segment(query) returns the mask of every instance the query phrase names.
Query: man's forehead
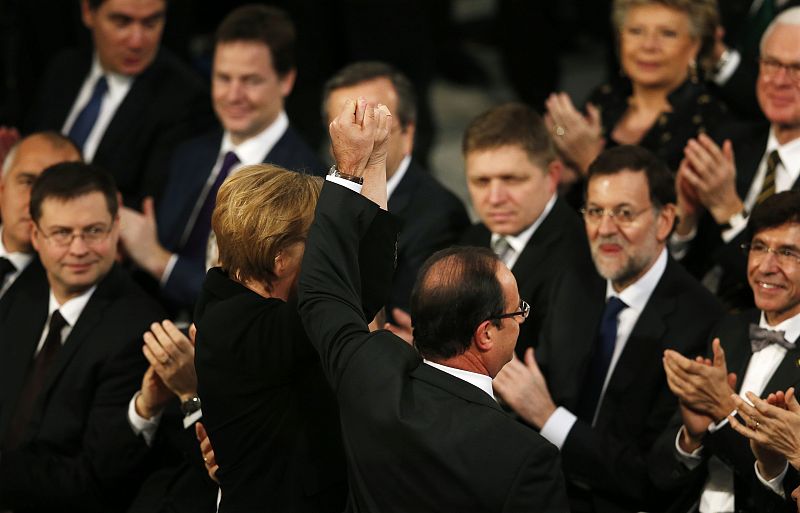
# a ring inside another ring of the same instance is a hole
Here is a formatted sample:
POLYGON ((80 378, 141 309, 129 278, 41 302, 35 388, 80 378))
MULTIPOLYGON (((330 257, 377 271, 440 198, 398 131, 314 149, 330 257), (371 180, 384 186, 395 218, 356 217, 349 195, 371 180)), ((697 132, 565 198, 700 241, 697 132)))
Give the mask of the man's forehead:
POLYGON ((762 57, 775 58, 779 59, 785 63, 796 63, 800 62, 800 25, 784 24, 777 24, 764 41, 762 57))
POLYGON ((623 169, 614 173, 594 175, 590 178, 587 185, 587 202, 594 201, 598 201, 619 200, 619 202, 628 202, 642 199, 645 200, 649 197, 650 192, 646 174, 642 171, 623 169))
POLYGON ((98 12, 102 10, 105 14, 112 16, 122 16, 134 19, 145 19, 165 14, 166 6, 166 0, 104 0, 97 8, 98 12))
POLYGON ((762 229, 753 235, 752 241, 761 241, 774 246, 791 246, 800 247, 800 223, 796 222, 788 222, 783 224, 762 229))
POLYGON ((342 105, 347 98, 365 97, 367 101, 386 104, 390 109, 396 109, 398 98, 397 91, 389 78, 385 77, 375 77, 358 83, 340 87, 332 90, 330 94, 330 101, 328 106, 329 112, 336 112, 342 105))
POLYGON ((80 160, 80 156, 75 149, 67 145, 59 146, 53 144, 43 138, 33 137, 21 142, 15 154, 9 170, 9 175, 16 175, 22 173, 38 175, 46 168, 58 163, 68 161, 76 161, 80 160))

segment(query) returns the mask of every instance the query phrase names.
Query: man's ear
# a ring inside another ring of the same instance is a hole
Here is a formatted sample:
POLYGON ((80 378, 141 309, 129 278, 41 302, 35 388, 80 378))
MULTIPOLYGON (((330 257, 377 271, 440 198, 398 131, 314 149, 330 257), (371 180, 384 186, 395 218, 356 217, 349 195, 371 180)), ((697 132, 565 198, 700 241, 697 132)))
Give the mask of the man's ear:
POLYGON ((659 210, 657 218, 657 231, 656 235, 658 242, 665 242, 671 233, 674 226, 677 212, 675 204, 670 203, 665 205, 659 210))
POLYGON ((294 68, 285 73, 284 75, 279 77, 279 83, 282 96, 285 98, 290 94, 294 86, 295 81, 297 72, 294 68))
POLYGON ((496 329, 491 320, 485 320, 477 327, 473 335, 473 343, 480 352, 485 352, 492 349, 494 341, 494 334, 496 329))
POLYGON ((91 30, 94 25, 94 12, 89 5, 88 0, 81 0, 81 14, 82 20, 85 26, 91 30))

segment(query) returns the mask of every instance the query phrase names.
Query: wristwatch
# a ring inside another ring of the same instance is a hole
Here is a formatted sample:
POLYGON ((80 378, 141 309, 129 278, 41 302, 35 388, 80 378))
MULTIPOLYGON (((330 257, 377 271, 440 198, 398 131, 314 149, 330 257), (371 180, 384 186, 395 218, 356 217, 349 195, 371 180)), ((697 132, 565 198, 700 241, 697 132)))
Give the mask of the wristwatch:
POLYGON ((364 179, 361 177, 340 172, 336 164, 331 166, 328 175, 354 182, 359 185, 363 185, 364 179))
POLYGON ((720 230, 724 232, 732 228, 741 226, 747 224, 749 213, 745 208, 743 210, 735 214, 727 221, 719 224, 720 230))
POLYGON ((201 401, 199 397, 195 395, 185 401, 181 402, 181 410, 184 416, 185 417, 190 415, 200 410, 201 408, 201 401))

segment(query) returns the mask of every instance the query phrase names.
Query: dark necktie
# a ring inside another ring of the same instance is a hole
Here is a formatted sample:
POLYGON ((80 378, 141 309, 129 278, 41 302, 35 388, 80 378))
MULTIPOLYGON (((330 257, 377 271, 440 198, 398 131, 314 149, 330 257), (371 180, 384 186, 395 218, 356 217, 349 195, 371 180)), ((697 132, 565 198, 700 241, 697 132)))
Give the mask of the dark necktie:
POLYGON ((108 89, 108 85, 105 76, 101 76, 96 82, 91 96, 88 102, 78 115, 69 131, 68 135, 78 147, 82 150, 94 126, 99 114, 102 104, 104 96, 108 89))
POLYGON ((793 349, 795 345, 785 339, 785 331, 772 330, 760 327, 759 325, 751 323, 749 327, 749 335, 751 343, 751 350, 754 353, 772 344, 777 344, 787 349, 793 349))
POLYGON ((215 204, 217 193, 221 185, 230 172, 233 166, 241 161, 234 152, 230 151, 225 154, 221 168, 215 180, 209 189, 201 207, 196 217, 195 222, 185 245, 183 253, 186 257, 205 262, 205 258, 208 240, 211 230, 211 218, 215 204))
POLYGON ((12 264, 10 260, 4 257, 0 257, 0 290, 4 284, 5 278, 10 274, 16 271, 16 267, 12 264))
POLYGON ((775 178, 777 166, 781 164, 781 160, 777 151, 778 150, 773 150, 769 155, 767 161, 767 168, 759 195, 757 197, 755 205, 759 205, 776 192, 775 183, 775 178))
POLYGON ((3 443, 4 449, 12 449, 18 446, 23 441, 26 429, 33 413, 33 408, 44 384, 47 373, 61 346, 61 331, 68 324, 57 309, 52 313, 49 324, 49 330, 42 347, 31 363, 27 372, 24 385, 18 400, 15 412, 3 443))
POLYGON ((514 254, 514 250, 511 246, 506 237, 500 236, 492 245, 492 250, 502 262, 507 263, 511 256, 514 254))
POLYGON ((618 314, 628 306, 616 296, 609 299, 605 306, 600 323, 595 349, 582 390, 578 408, 578 417, 589 423, 593 421, 595 412, 611 361, 616 343, 618 320, 618 314))

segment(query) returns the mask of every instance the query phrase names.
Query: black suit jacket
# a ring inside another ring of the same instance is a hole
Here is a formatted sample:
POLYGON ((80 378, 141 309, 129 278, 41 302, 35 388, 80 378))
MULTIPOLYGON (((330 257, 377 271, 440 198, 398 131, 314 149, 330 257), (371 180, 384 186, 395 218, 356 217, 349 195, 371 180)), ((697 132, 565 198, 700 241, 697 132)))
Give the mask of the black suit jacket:
POLYGON ((453 244, 469 225, 469 219, 463 204, 455 195, 443 186, 413 160, 388 202, 388 210, 403 221, 403 226, 398 239, 397 267, 394 274, 391 293, 388 303, 387 316, 391 317, 391 308, 396 307, 408 311, 411 292, 419 269, 427 258, 437 251, 453 244))
POLYGON ((348 511, 412 512, 567 511, 558 456, 554 448, 533 431, 509 418, 494 400, 477 387, 422 363, 417 351, 388 331, 369 332, 360 297, 364 260, 358 256, 365 245, 378 253, 367 265, 380 269, 385 279, 392 266, 397 231, 392 218, 368 200, 339 185, 325 183, 307 244, 299 286, 300 312, 311 341, 320 353, 323 368, 338 398, 350 486, 348 511))
MULTIPOLYGON (((148 195, 158 197, 165 182, 170 157, 176 145, 184 140, 209 128, 213 122, 208 92, 202 81, 165 49, 161 49, 152 64, 134 79, 133 85, 115 113, 100 141, 92 162, 108 170, 113 176, 127 206, 139 208, 143 197, 148 195)), ((37 100, 28 116, 27 131, 51 130, 60 131, 91 68, 91 54, 74 50, 67 50, 58 55, 49 66, 42 81, 37 100)))
MULTIPOLYGON (((757 512, 769 511, 775 506, 774 502, 783 503, 772 492, 764 493, 763 487, 754 475, 754 458, 751 452, 748 439, 738 434, 727 424, 712 434, 707 434, 704 440, 703 463, 691 471, 677 459, 675 440, 683 420, 677 414, 672 423, 659 439, 649 467, 655 481, 678 496, 669 512, 682 512, 693 511, 692 507, 699 499, 708 474, 707 461, 712 455, 720 459, 734 471, 735 511, 757 512)), ((736 373, 738 378, 737 389, 742 382, 752 354, 749 337, 749 324, 759 324, 760 310, 749 310, 738 314, 725 316, 711 336, 719 338, 725 352, 728 371, 736 373)), ((800 373, 796 363, 800 357, 800 348, 790 349, 768 382, 761 396, 765 397, 770 393, 800 385, 800 373)))
MULTIPOLYGON (((646 455, 677 409, 677 402, 667 386, 662 361, 664 350, 670 348, 692 357, 704 353, 708 334, 723 312, 719 303, 677 263, 670 258, 663 274, 632 330, 610 379, 594 425, 579 419, 573 426, 561 450, 561 454, 573 511, 622 512, 658 509, 661 505, 653 484, 647 477, 646 455)), ((605 303, 606 282, 593 271, 566 274, 553 294, 551 315, 545 323, 537 358, 555 403, 577 414, 583 383, 596 347, 596 336, 605 303)))
MULTIPOLYGON (((141 352, 141 336, 150 324, 162 318, 161 310, 115 265, 101 281, 57 355, 36 402, 22 445, 17 449, 3 451, 0 457, 0 508, 23 512, 99 512, 120 511, 126 504, 138 483, 140 471, 147 449, 143 439, 134 435, 127 416, 128 403, 139 388, 147 363, 141 352)), ((48 314, 49 286, 43 269, 37 259, 18 278, 19 285, 0 321, 0 440, 5 436, 48 314)))
MULTIPOLYGON (((561 274, 576 268, 592 267, 590 252, 583 223, 581 219, 562 198, 558 198, 552 210, 536 230, 511 270, 517 281, 520 297, 531 304, 531 314, 521 327, 516 348, 517 353, 521 358, 528 347, 537 347, 540 341, 540 332, 549 312, 554 312, 550 299, 552 286, 557 282, 561 274)), ((484 224, 480 223, 472 226, 461 238, 460 244, 486 247, 490 247, 491 234, 484 224)))
POLYGON ((219 469, 217 474, 222 490, 221 513, 266 511, 291 513, 312 512, 340 513, 346 500, 346 474, 335 399, 322 371, 318 356, 307 338, 294 301, 263 297, 231 279, 217 267, 208 272, 194 318, 198 328, 196 360, 198 391, 203 403, 203 422, 213 446, 219 469))
MULTIPOLYGON (((166 249, 178 254, 178 259, 168 279, 162 288, 163 295, 169 304, 181 307, 192 307, 200 292, 206 270, 205 252, 201 255, 190 255, 185 248, 185 242, 181 240, 185 231, 190 228, 191 217, 217 160, 223 135, 222 130, 216 130, 186 142, 176 150, 171 163, 168 181, 161 200, 156 211, 159 240, 166 249)), ((324 177, 323 167, 314 153, 290 126, 263 161, 278 165, 291 170, 301 171, 324 177)))

